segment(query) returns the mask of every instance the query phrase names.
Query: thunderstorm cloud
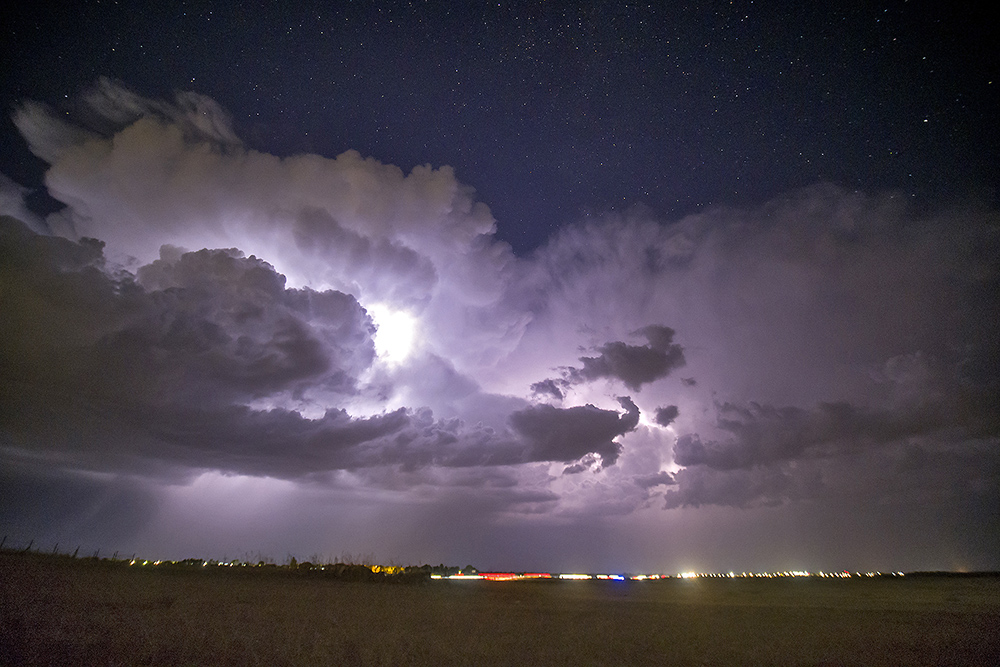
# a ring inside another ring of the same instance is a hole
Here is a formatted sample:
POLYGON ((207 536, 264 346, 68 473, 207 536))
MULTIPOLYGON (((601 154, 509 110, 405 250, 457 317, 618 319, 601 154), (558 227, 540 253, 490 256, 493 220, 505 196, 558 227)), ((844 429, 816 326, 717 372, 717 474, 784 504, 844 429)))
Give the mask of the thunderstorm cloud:
POLYGON ((949 526, 980 514, 1000 497, 999 312, 1000 215, 987 206, 920 211, 894 193, 866 194, 822 182, 746 208, 713 207, 675 221, 641 209, 584 217, 523 258, 495 237, 496 223, 487 205, 446 166, 404 169, 358 154, 273 156, 243 144, 224 109, 206 96, 181 91, 172 101, 149 100, 103 79, 67 115, 29 101, 16 108, 14 122, 35 155, 46 163, 45 189, 60 207, 45 216, 28 211, 25 189, 4 176, 0 184, 0 455, 5 492, 0 519, 25 531, 44 514, 63 533, 105 535, 115 521, 143 544, 160 545, 179 520, 214 502, 237 524, 243 498, 269 499, 258 515, 279 534, 293 516, 338 523, 344 534, 375 524, 400 533, 421 525, 420 545, 454 544, 460 534, 477 545, 516 544, 512 524, 536 536, 561 535, 566 554, 594 523, 619 517, 645 539, 664 545, 672 525, 699 533, 682 513, 740 512, 820 517, 848 503, 886 529, 896 521, 926 522, 928 506, 949 526), (36 520, 16 513, 35 496, 36 520))

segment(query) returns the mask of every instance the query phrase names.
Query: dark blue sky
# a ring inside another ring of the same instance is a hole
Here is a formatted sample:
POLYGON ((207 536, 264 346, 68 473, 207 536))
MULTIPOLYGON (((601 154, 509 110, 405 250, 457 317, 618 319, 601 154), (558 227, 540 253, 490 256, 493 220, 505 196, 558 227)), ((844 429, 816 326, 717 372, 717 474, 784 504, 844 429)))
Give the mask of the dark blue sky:
MULTIPOLYGON (((58 10, 26 3, 4 19, 2 105, 6 110, 27 97, 67 109, 69 98, 105 75, 148 97, 168 97, 176 90, 192 90, 212 97, 233 114, 238 134, 252 147, 279 155, 313 152, 332 156, 350 148, 405 169, 424 163, 453 165, 460 180, 475 187, 500 223, 498 233, 519 252, 535 248, 559 227, 586 214, 643 205, 673 220, 712 204, 753 205, 796 187, 827 181, 849 188, 896 190, 930 204, 973 195, 995 202, 1000 135, 991 126, 1000 103, 996 33, 984 15, 966 7, 932 2, 770 3, 603 3, 599 2, 397 3, 311 2, 239 9, 231 3, 193 2, 153 4, 125 2, 63 3, 58 10)), ((18 182, 36 185, 43 170, 5 117, 0 170, 18 182)))

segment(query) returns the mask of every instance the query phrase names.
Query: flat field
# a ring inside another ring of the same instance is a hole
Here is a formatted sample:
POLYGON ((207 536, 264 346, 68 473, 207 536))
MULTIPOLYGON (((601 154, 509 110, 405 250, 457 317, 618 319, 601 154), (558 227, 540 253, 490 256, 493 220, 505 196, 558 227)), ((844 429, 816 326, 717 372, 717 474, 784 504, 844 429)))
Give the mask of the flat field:
POLYGON ((716 665, 1000 665, 1000 577, 909 577, 901 579, 681 580, 630 582, 586 581, 453 582, 437 581, 418 584, 350 583, 284 570, 156 569, 32 554, 0 554, 0 665, 311 665, 716 665))

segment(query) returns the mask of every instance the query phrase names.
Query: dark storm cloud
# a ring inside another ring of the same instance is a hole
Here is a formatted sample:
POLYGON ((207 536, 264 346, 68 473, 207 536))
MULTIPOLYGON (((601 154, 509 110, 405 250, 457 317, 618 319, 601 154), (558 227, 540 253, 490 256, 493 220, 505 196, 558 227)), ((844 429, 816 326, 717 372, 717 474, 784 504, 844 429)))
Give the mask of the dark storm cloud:
POLYGON ((170 256, 138 269, 136 282, 153 295, 157 313, 107 339, 108 345, 129 357, 130 346, 138 346, 136 358, 146 349, 157 349, 175 369, 190 362, 189 374, 210 373, 213 385, 224 384, 251 396, 265 396, 281 390, 301 391, 300 382, 319 383, 341 392, 351 392, 357 374, 369 366, 374 355, 371 339, 373 327, 365 312, 353 298, 337 291, 286 290, 284 277, 274 271, 273 267, 254 257, 246 258, 237 250, 203 250, 182 254, 170 249, 163 254, 170 256), (171 351, 176 349, 183 358, 174 359, 171 351))
POLYGON ((625 415, 591 406, 563 409, 534 405, 509 417, 515 433, 468 425, 459 419, 439 420, 428 409, 410 410, 401 408, 391 413, 356 419, 343 410, 328 410, 324 416, 311 420, 290 409, 254 410, 240 405, 216 410, 185 409, 148 415, 143 430, 170 449, 157 451, 189 466, 291 478, 335 470, 350 470, 397 465, 403 473, 431 466, 454 468, 505 466, 534 462, 571 461, 599 453, 605 466, 613 465, 622 447, 612 439, 635 428, 639 410, 626 398, 621 399, 625 415))
POLYGON ((600 454, 603 465, 613 465, 617 460, 622 448, 614 439, 635 429, 639 419, 639 410, 629 397, 620 397, 619 402, 626 411, 622 416, 614 411, 604 410, 588 405, 561 409, 548 405, 532 406, 511 415, 510 420, 513 427, 531 447, 529 456, 531 460, 541 461, 546 460, 571 461, 592 453, 600 454))
POLYGON ((568 367, 563 369, 564 378, 540 381, 531 385, 532 391, 538 394, 547 394, 561 400, 564 396, 564 390, 570 386, 602 379, 617 379, 632 391, 640 391, 642 386, 665 377, 685 363, 683 348, 672 341, 676 332, 668 326, 651 325, 632 332, 632 335, 642 335, 648 339, 647 345, 633 345, 620 341, 609 342, 597 348, 599 356, 578 358, 583 364, 582 368, 568 367))
POLYGON ((561 401, 564 397, 564 391, 567 387, 569 383, 567 381, 559 379, 547 379, 532 384, 530 388, 533 393, 540 395, 546 395, 561 401))
MULTIPOLYGON (((426 466, 458 467, 507 465, 545 461, 574 461, 596 453, 605 466, 614 464, 622 447, 613 439, 634 429, 640 413, 629 398, 618 399, 626 414, 589 406, 561 409, 541 405, 512 411, 509 430, 467 425, 460 419, 436 420, 429 409, 401 409, 360 419, 339 408, 328 408, 322 416, 309 419, 294 409, 250 407, 249 403, 283 402, 321 389, 326 397, 351 398, 357 391, 357 377, 373 363, 372 322, 354 298, 339 292, 286 288, 284 277, 263 261, 233 249, 187 252, 165 245, 160 258, 132 273, 107 268, 101 242, 87 238, 78 243, 34 234, 16 220, 4 217, 0 226, 0 280, 5 306, 0 325, 0 368, 6 381, 0 392, 1 424, 6 443, 22 449, 62 453, 99 468, 151 471, 161 465, 290 478, 332 470, 394 465, 411 470, 426 466)), ((466 380, 455 400, 471 400, 477 389, 466 380)), ((455 388, 459 382, 452 369, 443 384, 455 388)), ((497 397, 491 403, 523 406, 497 397)), ((480 412, 489 413, 488 395, 480 412)))
POLYGON ((659 407, 655 410, 654 419, 657 424, 664 427, 668 426, 675 421, 679 414, 679 408, 674 405, 668 405, 670 406, 659 407))
POLYGON ((643 488, 651 488, 662 485, 674 485, 676 482, 673 475, 665 471, 661 471, 656 474, 637 476, 632 479, 634 483, 643 488))
POLYGON ((685 467, 674 474, 675 484, 664 493, 666 508, 708 505, 743 507, 774 506, 808 499, 818 506, 851 508, 861 514, 866 504, 875 503, 934 512, 957 510, 979 512, 995 503, 1000 491, 1000 450, 994 437, 960 440, 913 438, 872 449, 860 449, 843 458, 820 458, 775 462, 744 469, 721 470, 702 465, 685 467))
MULTIPOLYGON (((336 411, 318 422, 307 435, 297 412, 249 410, 238 403, 275 396, 301 394, 308 387, 349 395, 355 391, 356 377, 373 361, 372 322, 353 298, 335 291, 286 290, 283 277, 262 261, 230 249, 188 253, 165 247, 162 258, 137 273, 105 271, 101 242, 85 239, 79 243, 33 234, 15 220, 5 217, 0 224, 0 284, 5 305, 0 323, 0 368, 5 379, 0 397, 3 430, 15 444, 29 449, 49 447, 80 451, 127 451, 134 441, 135 454, 184 461, 186 454, 166 451, 174 444, 196 452, 220 443, 241 443, 253 457, 254 447, 274 445, 284 431, 288 440, 335 441, 342 447, 381 434, 390 415, 357 424, 336 411)), ((212 464, 197 454, 186 461, 195 467, 212 464)), ((220 456, 234 449, 220 445, 220 456)))
POLYGON ((637 346, 618 341, 608 343, 598 348, 599 357, 581 357, 582 368, 567 368, 567 379, 575 383, 591 381, 603 378, 612 378, 620 380, 630 389, 638 392, 642 385, 653 382, 666 376, 672 371, 685 364, 683 350, 680 345, 673 343, 674 330, 665 326, 651 325, 632 333, 645 336, 649 341, 647 345, 637 346))
POLYGON ((1000 436, 1000 421, 991 402, 992 391, 958 385, 941 388, 923 399, 888 408, 876 409, 859 407, 846 402, 822 403, 811 409, 792 407, 777 407, 752 403, 741 405, 726 403, 717 406, 718 417, 716 427, 730 435, 727 439, 702 440, 700 436, 692 433, 681 435, 674 446, 675 463, 685 466, 702 465, 719 470, 747 469, 757 465, 809 456, 822 457, 838 456, 862 448, 880 446, 916 436, 940 437, 959 439, 1000 436))
POLYGON ((818 476, 803 480, 780 468, 774 467, 756 467, 748 470, 728 471, 724 472, 704 467, 692 467, 679 470, 674 475, 674 485, 665 492, 665 508, 670 509, 689 506, 720 505, 740 507, 775 506, 793 500, 814 495, 810 485, 822 485, 818 476))
POLYGON ((356 376, 369 366, 374 356, 371 319, 353 298, 337 292, 285 289, 284 278, 263 261, 232 250, 204 250, 189 254, 165 247, 164 258, 142 268, 135 277, 124 271, 113 274, 103 271, 102 243, 85 239, 78 244, 58 238, 34 235, 9 217, 2 225, 4 299, 4 364, 12 381, 35 390, 45 385, 64 394, 80 393, 108 400, 211 404, 265 397, 284 391, 295 393, 316 383, 334 391, 352 393, 356 376))
POLYGON ((410 420, 404 409, 364 419, 353 418, 342 410, 329 410, 320 418, 308 419, 292 409, 254 410, 241 405, 212 410, 198 409, 162 409, 148 415, 142 429, 156 444, 146 455, 172 460, 192 468, 213 469, 245 474, 292 478, 330 470, 353 468, 377 463, 363 457, 357 446, 381 440, 409 426, 410 420))
POLYGON ((919 354, 892 358, 878 376, 891 398, 880 408, 857 406, 847 402, 821 403, 810 409, 756 404, 716 404, 715 431, 729 434, 724 438, 704 438, 697 433, 683 433, 674 444, 674 462, 685 467, 675 474, 676 487, 666 493, 667 508, 711 504, 741 506, 774 505, 823 494, 831 499, 844 495, 923 502, 932 496, 957 494, 965 502, 978 503, 1000 491, 1000 468, 997 464, 996 444, 1000 439, 1000 420, 995 405, 996 382, 977 383, 964 373, 967 364, 950 367, 919 354), (892 472, 881 478, 876 470, 892 472))
POLYGON ((564 475, 578 474, 592 470, 596 467, 600 467, 601 462, 594 454, 589 454, 585 456, 578 462, 566 467, 563 471, 564 475))

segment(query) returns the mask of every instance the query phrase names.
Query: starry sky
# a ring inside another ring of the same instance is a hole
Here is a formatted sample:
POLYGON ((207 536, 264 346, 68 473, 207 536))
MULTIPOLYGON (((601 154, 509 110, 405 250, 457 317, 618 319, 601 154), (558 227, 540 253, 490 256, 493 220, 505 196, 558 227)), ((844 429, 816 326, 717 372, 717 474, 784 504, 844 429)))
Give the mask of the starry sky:
POLYGON ((983 13, 931 2, 802 3, 300 2, 245 9, 213 2, 137 3, 122 1, 18 7, 3 23, 0 159, 0 528, 11 543, 63 543, 167 558, 366 554, 384 562, 474 564, 482 569, 647 571, 1000 569, 1000 308, 1000 234, 997 34, 983 13))

